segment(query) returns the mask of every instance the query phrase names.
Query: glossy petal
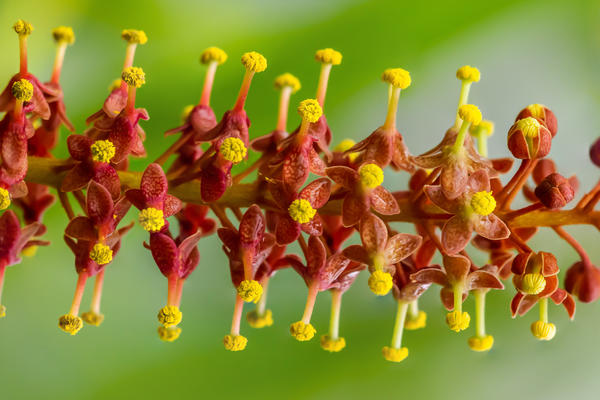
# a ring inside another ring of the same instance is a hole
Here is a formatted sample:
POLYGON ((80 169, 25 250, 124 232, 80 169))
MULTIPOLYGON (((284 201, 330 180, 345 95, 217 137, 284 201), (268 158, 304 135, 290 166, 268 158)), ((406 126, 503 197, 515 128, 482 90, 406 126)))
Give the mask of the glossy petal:
POLYGON ((441 241, 444 248, 449 254, 455 254, 461 251, 466 247, 472 236, 472 230, 468 222, 458 215, 455 215, 446 222, 442 229, 441 241))
POLYGON ((383 215, 394 215, 399 213, 400 209, 396 200, 392 194, 384 188, 382 186, 378 186, 371 192, 370 197, 370 203, 374 210, 383 215))

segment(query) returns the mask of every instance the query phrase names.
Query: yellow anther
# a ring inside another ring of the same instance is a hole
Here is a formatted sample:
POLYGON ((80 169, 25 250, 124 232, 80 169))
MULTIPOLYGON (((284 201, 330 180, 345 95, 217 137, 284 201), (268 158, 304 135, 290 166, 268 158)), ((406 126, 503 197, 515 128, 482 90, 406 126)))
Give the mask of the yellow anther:
POLYGON ((233 335, 229 334, 224 337, 223 342, 226 349, 230 351, 241 351, 245 349, 248 341, 246 337, 239 335, 233 335))
POLYGON ((319 62, 324 64, 328 64, 337 65, 341 64, 342 58, 342 54, 336 50, 329 48, 316 51, 315 55, 315 59, 319 62))
POLYGON ((323 114, 322 109, 320 105, 316 99, 308 99, 301 101, 298 107, 298 113, 302 116, 303 120, 307 120, 309 122, 313 123, 317 122, 322 115, 323 114))
POLYGON ((139 89, 145 82, 145 74, 142 68, 136 67, 129 67, 123 71, 122 76, 121 75, 122 80, 126 82, 128 86, 133 86, 139 89))
POLYGON ((4 305, 0 305, 0 318, 2 318, 6 316, 6 307, 4 305))
POLYGON ((516 129, 522 131, 524 136, 528 138, 534 138, 538 136, 541 125, 534 117, 528 117, 517 121, 517 125, 516 129))
POLYGON ((163 211, 155 208, 150 207, 140 211, 138 218, 139 222, 143 229, 149 232, 157 232, 161 230, 165 224, 163 211))
POLYGON ((312 206, 308 200, 302 199, 297 199, 292 202, 288 208, 288 212, 291 218, 298 223, 303 224, 310 222, 316 214, 316 210, 312 206))
POLYGON ((290 327, 290 333, 296 340, 301 341, 307 341, 311 340, 314 336, 316 332, 315 328, 310 323, 306 325, 303 321, 298 321, 291 324, 290 327))
POLYGON ((531 325, 531 332, 537 339, 549 341, 549 340, 553 339, 556 333, 556 326, 552 323, 545 322, 538 320, 531 325))
POLYGON ((12 88, 12 95, 18 100, 24 102, 30 101, 33 95, 33 90, 34 90, 33 86, 29 80, 25 79, 21 79, 13 83, 12 88))
POLYGON ((0 188, 0 210, 4 210, 8 208, 11 204, 11 200, 9 191, 3 188, 0 188))
POLYGON ((397 88, 404 89, 410 86, 411 82, 411 78, 409 72, 401 68, 392 68, 385 70, 382 76, 382 80, 388 83, 397 88))
POLYGON ((141 45, 145 44, 148 40, 147 36, 144 31, 140 30, 130 29, 126 29, 122 31, 121 36, 124 40, 131 44, 141 44, 141 45))
POLYGON ((110 247, 104 244, 100 243, 96 243, 93 247, 89 254, 89 258, 94 261, 99 265, 103 265, 107 264, 112 261, 113 253, 110 247))
POLYGON ((225 138, 220 147, 220 153, 224 159, 233 163, 236 164, 242 161, 246 157, 247 153, 247 149, 241 139, 233 137, 225 138))
POLYGON ((111 141, 107 140, 97 140, 92 144, 90 148, 92 156, 93 161, 105 163, 109 163, 114 156, 116 151, 115 147, 111 141))
POLYGON ((361 183, 366 187, 372 189, 382 184, 384 180, 384 174, 381 168, 377 164, 370 163, 362 166, 359 170, 359 174, 361 183))
POLYGON ((96 326, 100 326, 104 319, 104 315, 100 313, 97 313, 93 311, 89 311, 88 312, 84 312, 81 316, 82 320, 88 324, 96 326))
POLYGON ((59 327, 65 332, 74 335, 83 327, 83 322, 81 318, 77 316, 70 314, 65 314, 59 318, 59 327))
POLYGON ((470 65, 466 65, 459 68, 456 73, 457 78, 464 81, 477 82, 480 80, 480 72, 477 68, 469 66, 470 65))
POLYGON ((387 294, 391 289, 393 285, 393 279, 390 273, 385 272, 380 270, 375 270, 370 276, 368 280, 368 285, 373 293, 379 296, 383 296, 387 294))
POLYGON ((203 64, 207 64, 214 61, 219 65, 223 64, 227 59, 228 57, 225 51, 217 47, 209 47, 203 51, 200 57, 200 62, 203 64))
POLYGON ((494 339, 492 335, 487 335, 482 338, 475 336, 468 339, 468 344, 470 348, 474 351, 481 352, 489 351, 493 347, 494 339))
POLYGON ((254 328, 261 328, 268 327, 273 325, 273 319, 271 310, 268 309, 261 315, 255 310, 250 311, 247 315, 247 320, 250 326, 254 328))
POLYGON ((470 315, 466 312, 461 313, 456 310, 447 314, 446 319, 447 324, 451 330, 456 331, 454 332, 459 332, 468 328, 470 323, 470 315))
POLYGON ((483 135, 488 136, 488 137, 492 135, 494 131, 494 124, 492 121, 486 120, 482 120, 479 124, 475 125, 472 125, 470 129, 470 134, 476 137, 483 135))
POLYGON ((415 330, 423 328, 426 326, 427 315, 424 311, 420 310, 416 318, 410 318, 410 316, 406 319, 404 328, 407 330, 415 330))
POLYGON ((111 92, 121 87, 122 80, 120 79, 115 79, 109 86, 109 92, 111 92))
POLYGON ((52 35, 55 41, 60 44, 60 43, 73 44, 75 41, 75 36, 72 28, 67 26, 58 26, 52 30, 52 35))
POLYGON ((23 20, 18 20, 13 26, 14 31, 20 36, 27 36, 31 34, 34 28, 33 27, 30 23, 23 20))
POLYGON ((356 143, 354 140, 350 139, 343 139, 334 149, 335 152, 344 152, 348 150, 353 147, 356 143))
POLYGON ((159 322, 166 328, 177 325, 181 322, 182 318, 182 313, 177 306, 170 305, 164 307, 159 310, 157 317, 159 322))
POLYGON ((158 335, 160 339, 166 342, 172 342, 178 339, 181 333, 181 328, 175 326, 169 327, 168 328, 161 325, 161 326, 158 327, 158 335))
POLYGON ((470 104, 466 104, 459 107, 458 111, 459 117, 466 122, 476 125, 480 124, 482 120, 482 116, 481 112, 477 106, 470 104))
POLYGON ((486 216, 492 213, 496 207, 496 201, 491 192, 485 191, 481 191, 472 195, 470 203, 471 207, 475 213, 482 216, 486 216))
POLYGON ((289 73, 285 73, 278 76, 275 80, 274 84, 277 89, 282 89, 285 87, 292 87, 292 93, 296 93, 301 87, 299 79, 293 75, 289 73))
POLYGON ((396 362, 398 363, 402 361, 408 357, 408 348, 404 347, 398 349, 387 346, 385 346, 382 350, 383 357, 388 361, 392 362, 396 362))
POLYGON ((240 297, 246 302, 252 302, 257 303, 262 295, 263 289, 259 282, 255 280, 243 280, 237 288, 237 292, 240 297))
POLYGON ((184 122, 187 121, 188 118, 193 109, 194 109, 195 105, 191 104, 186 106, 185 106, 182 111, 181 117, 184 122))
POLYGON ((525 294, 534 295, 541 293, 545 289, 546 285, 546 281, 542 274, 538 273, 528 273, 523 276, 521 285, 521 289, 525 294))
POLYGON ((541 104, 531 104, 526 107, 534 118, 543 119, 545 116, 545 106, 541 104))
POLYGON ((248 52, 243 55, 241 59, 242 63, 247 70, 254 72, 260 72, 264 71, 267 67, 267 61, 265 57, 261 54, 257 52, 253 51, 252 52, 248 52))
POLYGON ((26 247, 21 251, 21 254, 26 257, 31 258, 35 256, 37 252, 38 248, 39 247, 35 245, 31 245, 26 247))
POLYGON ((336 339, 332 339, 329 335, 322 335, 320 341, 321 347, 325 350, 331 352, 338 352, 345 348, 346 344, 345 339, 342 337, 336 339))

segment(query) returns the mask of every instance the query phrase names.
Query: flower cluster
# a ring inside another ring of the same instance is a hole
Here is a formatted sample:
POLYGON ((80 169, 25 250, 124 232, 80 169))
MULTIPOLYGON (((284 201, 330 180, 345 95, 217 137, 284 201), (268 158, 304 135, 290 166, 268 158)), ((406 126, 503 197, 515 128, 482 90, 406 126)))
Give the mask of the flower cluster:
MULTIPOLYGON (((136 91, 142 88, 147 78, 142 68, 134 66, 135 49, 149 40, 143 30, 125 29, 120 36, 126 43, 124 66, 100 108, 87 119, 88 128, 79 134, 67 118, 59 79, 66 48, 76 40, 71 27, 57 27, 52 33, 58 47, 50 82, 43 83, 27 70, 27 41, 34 28, 21 19, 13 26, 20 43, 20 68, 0 96, 0 209, 5 210, 0 217, 0 291, 7 266, 18 264, 20 254, 31 255, 44 242, 43 214, 55 200, 49 189, 57 189, 59 201, 69 219, 63 238, 73 254, 78 283, 70 310, 58 319, 59 328, 74 336, 85 324, 99 326, 104 318, 100 306, 105 269, 114 261, 126 234, 135 224, 122 223, 131 207, 136 208, 138 225, 149 234, 143 246, 149 250, 159 271, 167 280, 166 304, 158 312, 158 336, 168 343, 181 337, 183 284, 200 263, 199 239, 216 233, 227 256, 235 300, 231 329, 222 342, 229 351, 245 350, 248 340, 241 333, 244 303, 257 304, 245 317, 251 328, 264 328, 274 324, 273 311, 267 307, 267 288, 277 272, 290 266, 306 285, 308 293, 302 318, 290 324, 289 333, 299 341, 312 341, 318 329, 310 322, 319 292, 327 291, 332 295, 330 329, 319 338, 322 349, 337 353, 346 347, 346 339, 340 335, 341 300, 361 273, 368 274, 368 287, 374 295, 393 297, 397 308, 391 342, 381 350, 385 359, 397 363, 408 357, 408 348, 402 345, 403 330, 425 328, 427 316, 418 306, 419 297, 438 284, 448 327, 458 333, 469 329, 472 317, 462 304, 469 295, 475 297, 474 332, 467 342, 472 351, 490 351, 495 340, 485 327, 485 299, 491 289, 516 292, 508 308, 514 316, 522 316, 538 304, 540 316, 530 327, 535 339, 552 340, 558 328, 548 320, 548 300, 564 307, 572 319, 576 310, 573 295, 583 302, 595 302, 600 296, 600 272, 581 245, 563 227, 572 224, 590 224, 600 229, 600 215, 593 209, 600 200, 600 181, 570 209, 565 209, 580 188, 576 177, 564 178, 548 155, 557 132, 557 120, 551 109, 536 103, 521 109, 507 134, 507 147, 514 158, 488 159, 487 139, 495 130, 477 106, 468 103, 470 88, 481 79, 479 69, 466 65, 455 73, 461 85, 456 117, 437 145, 417 156, 410 153, 396 125, 401 92, 413 84, 409 72, 399 67, 384 70, 382 93, 389 100, 383 124, 357 144, 348 139, 335 140, 325 115, 324 104, 332 68, 342 63, 342 53, 329 48, 316 51, 315 60, 321 65, 316 95, 298 102, 299 126, 288 132, 288 112, 291 96, 301 88, 300 80, 288 72, 275 77, 275 86, 280 95, 276 127, 264 136, 253 133, 245 107, 255 75, 267 69, 267 58, 254 51, 241 55, 243 81, 234 105, 218 119, 209 102, 217 69, 229 59, 226 52, 211 46, 199 56, 207 71, 198 104, 184 107, 183 123, 164 134, 178 136, 142 173, 129 170, 130 157, 145 157, 145 134, 140 122, 149 118, 147 110, 135 107, 136 91), (532 249, 528 243, 541 226, 550 227, 577 252, 580 260, 567 269, 564 284, 559 281, 559 263, 550 248, 532 249), (70 158, 61 160, 52 156, 62 125, 72 133, 66 139, 70 158), (406 174, 410 182, 405 190, 390 190, 384 176, 393 172, 406 174), (78 312, 88 277, 96 278, 90 311, 78 312), (489 263, 476 266, 471 255, 476 251, 486 253, 489 263), (514 210, 511 204, 520 193, 529 204, 514 210), (412 224, 413 233, 397 231, 397 221, 412 224), (521 161, 509 179, 500 178, 511 171, 514 159, 521 161), (361 244, 345 244, 356 232, 361 244), (295 254, 287 247, 296 242, 302 254, 295 254)), ((600 167, 600 139, 590 149, 591 162, 600 167)), ((0 306, 0 317, 6 316, 6 307, 0 306)))

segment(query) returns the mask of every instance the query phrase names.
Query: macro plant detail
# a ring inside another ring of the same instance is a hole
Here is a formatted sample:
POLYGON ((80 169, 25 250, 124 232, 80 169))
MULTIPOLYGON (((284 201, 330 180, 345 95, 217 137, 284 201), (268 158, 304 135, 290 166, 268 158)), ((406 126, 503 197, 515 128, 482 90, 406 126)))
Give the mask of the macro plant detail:
MULTIPOLYGON (((409 72, 399 67, 383 71, 388 103, 383 123, 358 143, 337 137, 326 120, 325 100, 332 67, 341 68, 343 54, 330 48, 316 51, 315 58, 320 66, 316 95, 298 102, 299 126, 288 131, 288 112, 292 97, 302 83, 289 72, 276 77, 275 86, 280 95, 275 129, 263 135, 251 131, 245 101, 254 101, 250 86, 268 66, 265 56, 253 50, 242 55, 243 78, 236 100, 219 120, 210 103, 217 71, 229 58, 219 47, 208 47, 199 57, 206 71, 199 103, 184 108, 183 123, 164 133, 178 137, 141 172, 129 169, 131 157, 146 157, 144 123, 150 113, 136 105, 136 94, 148 80, 142 68, 134 65, 136 51, 149 40, 143 30, 125 29, 120 36, 127 43, 122 73, 97 111, 90 115, 80 134, 67 117, 60 80, 66 49, 76 41, 72 28, 61 26, 51 32, 58 48, 50 80, 44 83, 28 70, 27 44, 34 26, 20 19, 13 27, 20 43, 20 70, 10 79, 0 98, 0 210, 0 300, 7 267, 19 264, 21 255, 34 256, 38 246, 46 246, 43 214, 58 199, 69 220, 64 230, 64 242, 73 253, 77 278, 70 310, 58 318, 58 328, 74 336, 86 325, 102 325, 101 300, 106 269, 110 270, 122 246, 133 246, 125 235, 132 229, 145 229, 149 238, 143 243, 168 283, 165 305, 157 313, 159 339, 170 343, 181 338, 183 285, 200 263, 199 240, 216 233, 227 257, 233 288, 233 314, 231 328, 222 340, 226 350, 241 351, 249 344, 242 332, 245 302, 252 307, 245 317, 251 328, 267 328, 275 323, 274 311, 267 307, 267 294, 277 272, 296 273, 306 286, 307 294, 302 318, 288 322, 291 336, 300 341, 311 341, 319 332, 321 348, 334 353, 346 348, 346 338, 340 334, 342 300, 360 274, 368 274, 368 289, 378 296, 393 296, 396 308, 391 342, 381 349, 384 359, 401 363, 410 353, 402 343, 403 330, 425 329, 427 316, 418 306, 419 297, 438 285, 442 304, 448 311, 444 320, 453 332, 475 329, 466 344, 476 352, 490 351, 495 341, 485 326, 485 299, 499 289, 516 292, 505 312, 522 317, 537 305, 540 317, 531 323, 531 333, 537 340, 551 340, 559 330, 548 318, 548 304, 562 305, 572 320, 576 301, 595 302, 600 296, 600 271, 565 226, 583 223, 600 229, 600 213, 594 210, 600 198, 600 181, 570 209, 579 187, 578 178, 562 176, 549 156, 558 128, 556 115, 545 105, 532 104, 519 111, 505 138, 512 158, 488 159, 487 140, 495 128, 477 106, 468 103, 470 89, 482 78, 479 69, 466 65, 455 72, 461 88, 455 117, 437 145, 417 156, 410 153, 398 128, 397 113, 402 92, 413 84, 409 72), (580 260, 567 269, 564 282, 559 282, 560 262, 548 249, 531 248, 529 243, 541 227, 549 227, 578 253, 580 260), (328 330, 313 326, 311 319, 319 292, 331 294, 331 316, 328 330), (408 174, 409 184, 405 190, 393 190, 384 178, 390 173, 408 174), (93 277, 93 293, 89 311, 80 312, 83 292, 93 277), (65 139, 70 158, 57 160, 51 153, 59 141, 65 139), (481 251, 490 259, 484 266, 473 263, 472 251, 481 251), (473 316, 462 305, 471 294, 476 305, 473 316), (413 224, 414 232, 398 232, 397 222, 413 224), (513 202, 519 194, 529 203, 515 210, 513 202), (509 178, 500 179, 511 172, 515 159, 520 164, 509 178), (128 213, 136 211, 136 221, 126 221, 128 213), (355 234, 361 244, 345 244, 355 234), (71 133, 65 138, 59 133, 64 126, 71 133), (301 252, 294 255, 291 245, 296 243, 301 252), (244 164, 254 152, 259 157, 244 164)), ((600 168, 600 145, 598 141, 590 147, 591 162, 600 168)), ((6 306, 0 304, 0 317, 7 316, 6 306)))

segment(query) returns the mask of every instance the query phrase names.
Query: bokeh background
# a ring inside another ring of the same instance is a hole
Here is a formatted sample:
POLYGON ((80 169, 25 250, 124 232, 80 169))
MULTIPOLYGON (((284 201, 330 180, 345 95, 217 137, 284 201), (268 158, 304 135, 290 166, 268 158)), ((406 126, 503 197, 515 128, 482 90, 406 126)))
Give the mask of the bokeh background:
MULTIPOLYGON (((198 100, 204 71, 197 61, 201 51, 212 44, 224 48, 231 57, 217 72, 212 104, 219 116, 233 104, 244 71, 238 61, 243 51, 258 50, 268 58, 269 68, 255 78, 247 103, 253 138, 274 128, 277 99, 272 83, 275 76, 288 71, 298 75, 304 86, 291 103, 314 96, 319 69, 312 55, 317 48, 332 47, 343 52, 343 65, 334 68, 325 109, 337 142, 347 137, 361 139, 384 121, 387 87, 378 79, 384 68, 402 66, 410 71, 414 82, 402 95, 397 122, 413 154, 433 146, 453 120, 459 85, 454 75, 457 67, 468 63, 481 68, 482 80, 473 86, 471 99, 497 127, 490 144, 492 156, 506 155, 505 134, 519 109, 532 102, 548 104, 558 116, 559 130, 551 151, 564 175, 578 174, 585 190, 593 185, 599 172, 588 160, 587 148, 599 133, 600 8, 597 1, 429 1, 425 2, 340 0, 289 2, 265 0, 246 2, 210 1, 29 0, 0 2, 0 81, 7 81, 18 68, 17 38, 10 28, 19 17, 31 21, 36 28, 30 39, 30 70, 44 80, 49 77, 55 51, 49 30, 58 25, 73 25, 78 40, 68 49, 62 81, 68 113, 80 133, 86 116, 97 110, 106 95, 109 83, 120 74, 125 45, 119 37, 122 28, 145 29, 150 41, 138 49, 135 64, 145 68, 148 83, 138 92, 138 105, 148 108, 151 118, 145 125, 150 158, 157 156, 172 140, 163 138, 163 131, 179 124, 182 107, 198 100)), ((141 245, 146 236, 137 226, 125 240, 124 249, 107 271, 102 309, 107 318, 100 328, 86 327, 73 338, 58 330, 57 319, 70 305, 76 278, 72 255, 61 240, 67 220, 57 205, 47 215, 48 237, 55 243, 7 272, 3 302, 8 308, 8 316, 0 322, 0 399, 210 398, 283 399, 391 398, 540 399, 598 397, 600 306, 580 305, 575 321, 569 322, 563 310, 552 306, 549 315, 559 329, 554 341, 539 344, 528 332, 537 312, 512 321, 508 307, 514 288, 488 296, 488 329, 497 341, 490 354, 471 353, 466 343, 471 331, 459 335, 447 330, 435 287, 420 301, 429 316, 427 329, 405 333, 404 344, 410 348, 410 357, 398 366, 383 360, 379 351, 390 339, 396 304, 389 298, 373 298, 362 276, 344 298, 340 330, 349 345, 340 355, 321 351, 317 340, 300 344, 288 335, 288 324, 301 316, 306 292, 300 278, 288 270, 277 275, 270 285, 269 302, 276 324, 263 330, 253 330, 243 323, 242 332, 250 341, 246 351, 234 354, 222 349, 221 337, 228 332, 234 297, 226 261, 216 237, 201 241, 202 263, 185 286, 182 308, 185 315, 181 339, 169 345, 156 336, 156 311, 164 304, 167 283, 141 245)), ((563 271, 576 260, 576 254, 548 231, 534 241, 534 249, 557 252, 563 271)), ((313 322, 319 332, 327 331, 330 298, 326 292, 319 296, 313 322)), ((598 232, 584 227, 569 228, 599 261, 598 232)), ((385 184, 398 189, 406 177, 388 175, 385 184)), ((133 168, 140 171, 147 161, 133 162, 133 168)), ((56 156, 66 155, 64 143, 57 149, 56 156)), ((90 300, 87 292, 81 310, 86 310, 90 300)), ((300 120, 291 112, 290 127, 300 120)))

